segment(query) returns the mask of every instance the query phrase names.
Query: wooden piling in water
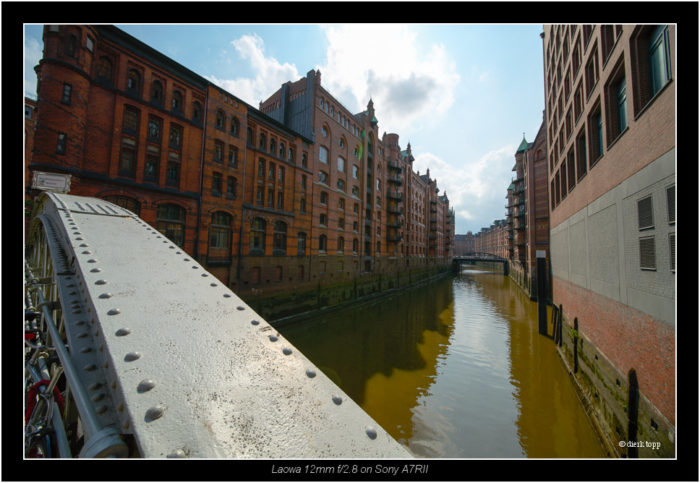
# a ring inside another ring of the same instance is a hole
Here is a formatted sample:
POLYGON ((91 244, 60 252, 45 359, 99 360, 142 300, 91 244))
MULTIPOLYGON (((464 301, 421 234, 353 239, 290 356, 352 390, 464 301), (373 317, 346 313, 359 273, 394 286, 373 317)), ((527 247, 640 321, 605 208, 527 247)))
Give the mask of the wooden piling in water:
MULTIPOLYGON (((628 391, 628 441, 637 443, 637 422, 638 416, 639 394, 638 382, 635 369, 631 368, 628 374, 628 380, 629 384, 628 391)), ((638 449, 635 444, 629 445, 627 454, 628 458, 638 458, 638 449)))
POLYGON ((574 373, 577 373, 578 369, 578 321, 576 317, 574 320, 573 347, 574 369, 574 373))

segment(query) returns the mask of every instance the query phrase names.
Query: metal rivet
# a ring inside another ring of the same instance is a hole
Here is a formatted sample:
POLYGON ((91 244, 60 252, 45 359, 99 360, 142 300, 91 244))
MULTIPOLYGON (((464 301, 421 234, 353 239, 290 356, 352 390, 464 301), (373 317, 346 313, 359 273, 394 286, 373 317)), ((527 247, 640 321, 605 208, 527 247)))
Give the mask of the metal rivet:
POLYGON ((94 364, 89 364, 85 366, 84 365, 83 370, 88 371, 93 371, 97 369, 97 366, 94 364))
POLYGON ((101 414, 105 413, 108 409, 109 408, 105 405, 100 405, 96 410, 97 414, 101 414))
POLYGON ((104 293, 99 295, 99 298, 103 299, 107 299, 112 297, 112 293, 104 293))
POLYGON ((210 276, 206 273, 202 273, 201 276, 203 277, 207 277, 210 276))
POLYGON ((96 259, 90 259, 89 258, 88 263, 96 263, 99 261, 96 259))
POLYGON ((183 261, 190 261, 190 259, 188 258, 184 258, 183 261))
POLYGON ((92 254, 92 252, 88 250, 85 250, 81 253, 84 254, 92 254))
POLYGON ((147 422, 155 420, 163 416, 165 411, 165 406, 159 405, 150 408, 147 410, 145 418, 147 422))
POLYGON ((80 352, 84 354, 92 351, 92 348, 90 347, 86 347, 80 350, 80 352))
POLYGON ((270 334, 269 339, 272 342, 276 342, 278 339, 279 338, 273 335, 271 335, 270 334))
POLYGON ((167 455, 169 456, 166 457, 171 458, 184 458, 186 457, 186 453, 181 449, 178 449, 173 452, 167 455))
POLYGON ((81 237, 76 237, 76 240, 80 241, 85 240, 81 237))
POLYGON ((334 403, 337 405, 341 405, 342 403, 342 398, 339 396, 333 396, 332 399, 333 403, 334 403))
POLYGON ((292 352, 292 350, 288 348, 283 348, 282 352, 283 352, 284 355, 290 355, 292 352))
POLYGON ((84 321, 79 321, 75 323, 77 324, 75 325, 80 326, 84 325, 87 323, 84 321))
POLYGON ((193 269, 197 269, 199 267, 195 266, 192 266, 193 269))
POLYGON ((119 328, 115 333, 116 336, 125 336, 131 333, 131 329, 127 328, 119 328))
POLYGON ((81 338, 79 339, 85 338, 89 335, 88 332, 83 332, 79 334, 78 334, 77 338, 81 338))
POLYGON ((111 309, 106 313, 109 315, 116 315, 121 313, 121 310, 117 308, 113 308, 115 309, 111 309))
POLYGON ((215 287, 218 285, 215 283, 211 283, 210 286, 215 287))
POLYGON ((368 437, 373 440, 377 438, 377 433, 375 429, 371 427, 367 427, 365 431, 368 437))
POLYGON ((97 394, 91 398, 93 402, 97 402, 103 399, 104 399, 105 395, 104 393, 99 393, 97 394))
POLYGON ((141 381, 137 387, 137 392, 142 393, 149 391, 155 387, 155 383, 154 381, 149 379, 144 379, 146 380, 141 381))
POLYGON ((259 323, 260 322, 256 320, 252 320, 251 323, 252 325, 257 326, 259 323))
POLYGON ((173 249, 176 247, 172 246, 169 246, 169 249, 173 249))
POLYGON ((102 269, 100 268, 94 268, 90 270, 93 273, 97 273, 102 272, 102 269))
POLYGON ((107 284, 107 281, 103 279, 100 279, 95 282, 96 285, 103 285, 107 284))
POLYGON ((245 307, 241 306, 237 306, 237 310, 241 311, 245 310, 245 307))
POLYGON ((310 369, 306 371, 306 375, 310 378, 314 378, 316 376, 316 372, 310 369))
POLYGON ((137 352, 131 352, 127 354, 126 354, 124 358, 125 361, 129 362, 134 361, 140 358, 141 356, 141 354, 137 352))
POLYGON ((102 387, 102 383, 98 382, 96 382, 89 386, 88 389, 92 391, 96 390, 102 387))
POLYGON ((89 245, 85 243, 83 243, 78 246, 82 247, 89 247, 89 245))
POLYGON ((227 293, 223 295, 223 297, 228 298, 232 297, 231 296, 231 295, 227 293))

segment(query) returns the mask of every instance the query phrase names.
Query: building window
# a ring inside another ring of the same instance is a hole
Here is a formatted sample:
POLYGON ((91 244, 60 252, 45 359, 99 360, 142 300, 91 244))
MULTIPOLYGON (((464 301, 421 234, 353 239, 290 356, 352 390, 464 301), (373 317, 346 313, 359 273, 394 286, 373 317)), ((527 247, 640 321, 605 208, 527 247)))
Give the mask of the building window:
POLYGON ((568 189, 569 193, 575 186, 576 182, 576 172, 574 151, 575 150, 571 149, 568 154, 567 159, 567 169, 568 189))
POLYGON ((195 101, 193 104, 193 110, 192 121, 196 124, 201 124, 202 118, 202 110, 201 105, 199 102, 195 101))
POLYGON ((603 155, 603 133, 602 118, 599 101, 596 106, 592 110, 592 112, 588 119, 588 123, 590 146, 590 156, 589 163, 591 167, 596 164, 603 155))
POLYGON ((234 199, 236 198, 237 186, 237 179, 234 177, 229 176, 228 178, 227 176, 227 186, 226 197, 229 199, 234 199))
POLYGON ((231 134, 235 136, 239 136, 240 128, 240 123, 239 119, 235 116, 234 116, 231 121, 231 128, 230 130, 231 134))
POLYGON ((286 147, 284 143, 280 142, 279 149, 279 157, 280 159, 284 159, 286 151, 286 147))
POLYGON ((101 82, 106 84, 111 85, 112 79, 112 62, 108 58, 103 56, 98 61, 96 74, 97 80, 101 82))
POLYGON ((345 171, 345 161, 342 157, 338 157, 337 162, 338 172, 344 173, 345 171))
POLYGON ((667 207, 667 211, 668 221, 669 224, 675 224, 675 185, 666 188, 667 207))
POLYGON ((117 195, 113 195, 104 197, 105 200, 126 209, 139 216, 141 203, 136 200, 136 199, 124 196, 117 195))
POLYGON ((147 155, 144 167, 144 180, 149 181, 158 181, 158 163, 159 159, 155 156, 151 155, 147 155))
POLYGON ((139 120, 139 111, 128 106, 125 106, 122 128, 122 132, 130 134, 135 136, 138 134, 139 120))
POLYGON ((275 170, 276 166, 275 163, 270 162, 268 166, 268 174, 267 179, 270 181, 274 181, 275 177, 275 170))
POLYGON ((234 168, 238 168, 238 149, 234 146, 229 146, 228 165, 234 168))
POLYGON ((319 174, 319 182, 327 185, 328 183, 328 174, 322 171, 320 171, 319 174))
POLYGON ((676 250, 675 237, 675 232, 673 232, 668 234, 669 242, 669 250, 670 266, 670 270, 675 273, 675 254, 676 250))
POLYGON ((608 107, 606 111, 606 118, 608 145, 608 149, 624 131, 627 127, 627 98, 626 81, 624 67, 624 56, 620 58, 612 72, 605 88, 606 103, 608 107))
POLYGON ((319 252, 325 252, 327 249, 327 236, 323 234, 319 236, 319 252))
POLYGON ((615 42, 614 25, 600 25, 601 45, 601 51, 603 63, 605 63, 609 57, 612 52, 615 42))
POLYGON ((266 142, 266 135, 263 133, 261 133, 259 137, 259 149, 261 150, 265 150, 266 142))
POLYGON ((156 143, 160 143, 161 139, 161 130, 162 122, 160 119, 153 117, 149 117, 148 125, 147 140, 156 143))
POLYGON ((576 148, 577 170, 577 181, 579 182, 587 172, 586 139, 585 133, 582 129, 579 135, 576 140, 576 148))
POLYGON ((308 154, 305 152, 303 152, 302 155, 302 167, 307 168, 308 166, 308 154))
POLYGON ((276 221, 274 225, 273 242, 273 254, 278 255, 286 255, 287 235, 287 224, 281 221, 276 221))
POLYGON ((319 161, 324 164, 328 164, 328 150, 324 146, 320 146, 319 149, 319 161))
POLYGON ((151 92, 151 103, 152 103, 158 106, 162 106, 163 102, 163 88, 161 82, 156 80, 152 83, 151 92))
POLYGON ((134 69, 130 69, 127 74, 127 80, 126 89, 127 93, 133 96, 138 97, 140 92, 140 77, 139 72, 134 69))
POLYGON ((283 191, 278 191, 277 196, 277 210, 283 210, 284 208, 284 195, 283 191))
POLYGON ((656 270, 655 247, 655 240, 654 236, 650 236, 646 237, 639 238, 640 262, 640 269, 645 270, 656 270))
POLYGON ((179 182, 179 173, 180 171, 179 164, 174 162, 168 162, 166 169, 166 185, 171 186, 178 186, 179 182))
POLYGON ((592 53, 586 66, 585 72, 586 88, 586 96, 588 97, 597 83, 599 70, 598 69, 598 62, 597 47, 594 47, 592 53))
POLYGON ((266 223, 264 219, 258 217, 252 220, 251 229, 251 241, 250 250, 251 254, 255 254, 260 255, 264 254, 265 246, 265 237, 266 223))
POLYGON ((274 190, 271 188, 269 188, 267 194, 267 207, 272 208, 274 207, 274 190))
POLYGON ((230 249, 231 231, 231 225, 232 217, 228 213, 222 212, 217 212, 212 215, 212 218, 210 228, 210 242, 209 247, 216 249, 230 249))
POLYGON ((671 59, 669 30, 667 25, 638 26, 633 33, 630 40, 634 82, 634 102, 635 114, 638 114, 671 79, 671 59))
POLYGON ((352 170, 352 175, 354 179, 358 179, 359 173, 359 168, 357 165, 353 165, 352 170))
POLYGON ((320 225, 325 226, 327 226, 327 216, 325 213, 321 213, 319 219, 320 225))
POLYGON ((301 198, 300 201, 300 212, 302 213, 306 213, 306 200, 305 198, 301 198))
POLYGON ((640 231, 654 228, 652 199, 651 195, 637 201, 638 215, 638 228, 640 231))
POLYGON ((176 149, 181 149, 182 133, 182 127, 171 123, 170 129, 169 142, 169 147, 176 149))
POLYGON ((213 172, 212 177, 212 195, 215 196, 221 196, 222 186, 222 174, 217 172, 213 172))
POLYGON ((290 163, 294 163, 295 161, 295 153, 294 149, 290 146, 288 150, 288 160, 290 163))
POLYGON ((270 145, 269 150, 270 154, 274 155, 275 153, 276 146, 276 142, 274 138, 271 138, 270 141, 270 145))
POLYGON ((247 144, 251 145, 252 146, 253 144, 254 136, 252 128, 248 127, 247 130, 247 136, 246 140, 247 144))
POLYGON ((307 234, 303 232, 299 232, 298 234, 298 238, 297 255, 298 255, 302 256, 306 254, 306 244, 307 234))
POLYGON ((359 188, 356 186, 352 186, 352 187, 351 191, 354 196, 359 198, 359 188))
POLYGON ((172 103, 172 111, 179 113, 182 113, 182 95, 180 92, 176 90, 173 94, 172 103))
POLYGON ((343 237, 339 237, 337 241, 337 250, 342 253, 344 250, 344 239, 343 237))
POLYGON ((260 179, 264 179, 265 171, 265 160, 261 158, 258 163, 258 167, 257 176, 260 179))
POLYGON ((158 207, 157 212, 156 229, 180 247, 184 247, 185 218, 186 214, 184 208, 174 204, 163 204, 158 207))
POLYGON ((345 183, 344 181, 339 179, 337 182, 337 188, 342 191, 345 192, 345 183))
POLYGON ((357 238, 353 239, 353 247, 352 249, 354 254, 358 254, 357 253, 359 249, 359 242, 357 238))
POLYGON ((264 192, 262 187, 258 187, 256 193, 256 205, 261 206, 265 205, 264 204, 264 192))
POLYGON ((223 163, 223 155, 224 147, 223 143, 219 141, 215 141, 214 146, 214 156, 213 160, 218 163, 223 163))
POLYGON ((224 130, 225 122, 225 115, 223 111, 221 110, 217 110, 215 121, 215 127, 220 130, 224 130))
POLYGON ((284 184, 285 174, 285 168, 282 166, 278 166, 278 177, 277 181, 279 185, 283 185, 284 184))
POLYGON ((70 84, 64 83, 63 86, 62 94, 61 103, 68 105, 71 103, 72 87, 70 84))
POLYGON ((126 146, 122 146, 119 162, 119 175, 124 176, 135 177, 136 159, 136 153, 134 149, 130 147, 126 146))
POLYGON ((320 203, 324 205, 326 205, 328 202, 328 193, 324 191, 321 191, 320 196, 320 203))

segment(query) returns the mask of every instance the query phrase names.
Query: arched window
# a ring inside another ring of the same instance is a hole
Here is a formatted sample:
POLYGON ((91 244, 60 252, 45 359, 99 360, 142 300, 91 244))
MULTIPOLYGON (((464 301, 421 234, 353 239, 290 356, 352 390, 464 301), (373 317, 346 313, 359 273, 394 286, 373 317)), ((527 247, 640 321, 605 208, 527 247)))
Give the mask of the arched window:
POLYGON ((213 249, 228 249, 230 248, 232 216, 224 212, 215 212, 212 216, 210 228, 210 242, 209 247, 213 249))
POLYGON ((239 135, 240 127, 240 122, 238 118, 234 116, 231 122, 231 126, 230 130, 232 135, 238 136, 239 135))
POLYGON ((193 122, 198 124, 201 123, 202 119, 202 109, 201 105, 198 101, 194 101, 193 104, 193 109, 192 118, 193 122))
POLYGON ((110 59, 104 56, 99 59, 96 72, 98 80, 107 83, 111 84, 112 78, 112 63, 110 59))
POLYGON ((176 112, 182 112, 182 101, 183 103, 182 95, 179 91, 175 90, 173 94, 172 103, 172 110, 176 112))
POLYGON ((324 164, 328 164, 328 149, 323 146, 319 146, 319 161, 324 164))
POLYGON ((327 236, 322 234, 319 238, 319 251, 321 252, 325 252, 327 249, 327 236))
POLYGON ((251 145, 253 145, 253 143, 254 137, 252 128, 248 127, 247 130, 247 143, 251 145))
POLYGON ((339 252, 343 252, 344 250, 344 239, 343 237, 339 237, 337 241, 337 249, 339 252))
POLYGON ((269 152, 274 155, 275 154, 276 144, 275 139, 271 137, 270 142, 269 152))
POLYGON ((216 128, 222 130, 224 129, 225 123, 225 115, 223 111, 221 110, 217 110, 216 117, 216 128))
POLYGON ((253 255, 263 255, 265 250, 265 237, 266 223, 264 219, 259 217, 253 219, 251 225, 251 232, 250 236, 251 240, 250 247, 250 253, 253 255))
POLYGON ((134 96, 138 97, 140 94, 140 87, 141 81, 140 74, 134 69, 130 69, 127 74, 127 84, 126 89, 128 93, 134 96))
POLYGON ((273 254, 278 255, 286 255, 287 235, 287 224, 282 221, 276 221, 274 225, 273 242, 273 254))
POLYGON ((166 203, 158 206, 156 222, 156 228, 168 238, 180 247, 184 247, 185 221, 186 213, 185 209, 175 204, 166 203))
POLYGON ((285 153, 285 145, 284 143, 280 143, 279 148, 279 158, 284 159, 285 153))
POLYGON ((132 212, 138 216, 140 215, 140 210, 141 204, 135 199, 130 197, 118 195, 113 195, 109 196, 105 196, 104 199, 105 200, 112 203, 124 208, 132 212))
POLYGON ((261 133, 259 137, 259 148, 260 150, 264 150, 266 145, 266 135, 263 133, 261 133))
POLYGON ((151 102, 156 105, 162 106, 163 102, 163 88, 161 82, 156 80, 152 83, 151 90, 151 102))

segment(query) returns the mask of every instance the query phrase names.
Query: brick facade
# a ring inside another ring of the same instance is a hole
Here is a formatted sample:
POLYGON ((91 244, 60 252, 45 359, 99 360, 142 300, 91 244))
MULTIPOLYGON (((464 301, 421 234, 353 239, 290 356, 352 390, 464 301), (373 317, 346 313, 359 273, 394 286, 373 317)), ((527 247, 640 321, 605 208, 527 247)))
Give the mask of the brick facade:
POLYGON ((596 364, 603 364, 618 382, 625 381, 630 370, 635 369, 642 399, 649 402, 650 417, 638 418, 639 429, 649 435, 664 433, 658 439, 670 442, 656 456, 673 456, 675 442, 675 85, 675 25, 544 25, 544 37, 546 126, 554 304, 563 306, 564 319, 570 326, 576 317, 581 335, 603 356, 584 363, 583 373, 592 375, 584 385, 593 397, 593 406, 612 439, 625 440, 627 424, 617 424, 611 414, 626 418, 626 395, 616 401, 616 391, 599 378, 596 364))
MULTIPOLYGON (((350 282, 362 274, 392 274, 415 265, 449 265, 454 221, 447 196, 437 197, 436 180, 421 180, 423 229, 413 248, 423 258, 413 258, 406 243, 412 233, 406 201, 417 193, 408 186, 413 162, 409 147, 401 152, 396 134, 380 135, 371 99, 364 112, 352 114, 321 86, 321 73, 311 70, 305 78, 285 84, 257 109, 113 26, 52 25, 44 27, 44 54, 38 66, 36 133, 27 140, 27 180, 37 170, 71 174, 71 194, 104 198, 130 209, 174 240, 226 284, 242 294, 281 293, 326 283, 350 282), (436 210, 434 227, 429 228, 430 201, 436 210), (401 192, 398 205, 391 196, 401 192)), ((38 193, 28 188, 30 198, 38 193)))

